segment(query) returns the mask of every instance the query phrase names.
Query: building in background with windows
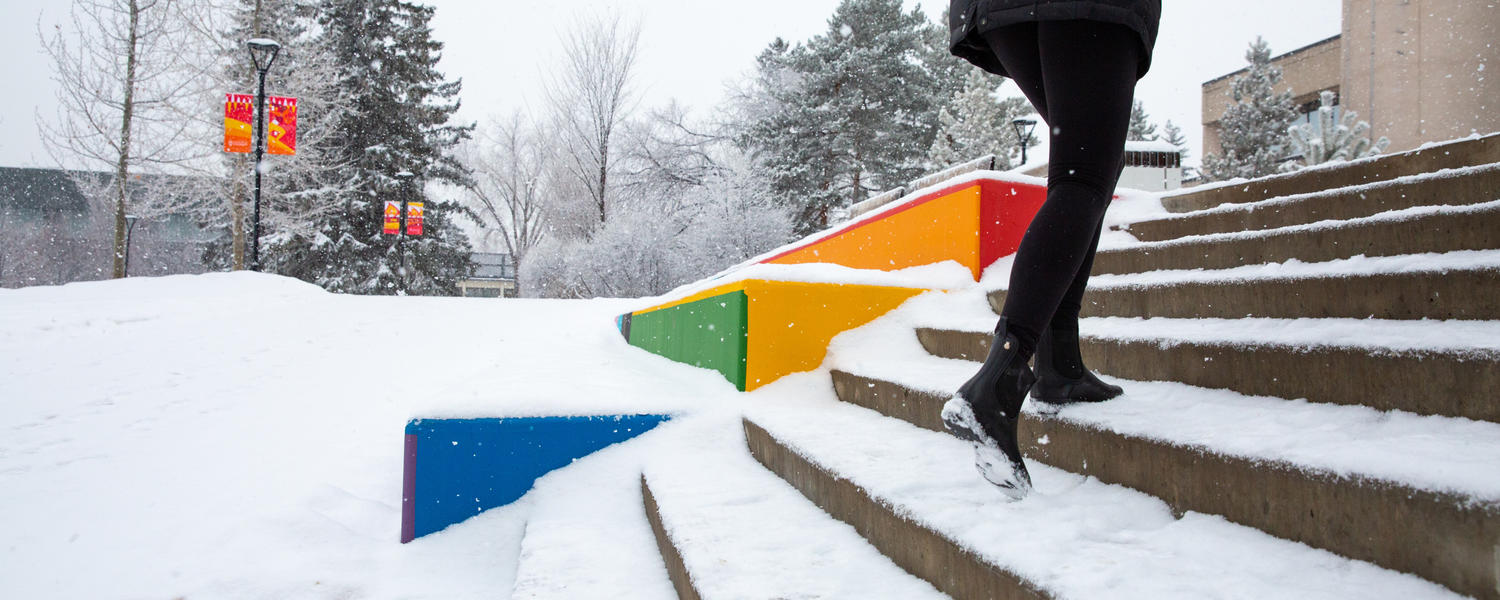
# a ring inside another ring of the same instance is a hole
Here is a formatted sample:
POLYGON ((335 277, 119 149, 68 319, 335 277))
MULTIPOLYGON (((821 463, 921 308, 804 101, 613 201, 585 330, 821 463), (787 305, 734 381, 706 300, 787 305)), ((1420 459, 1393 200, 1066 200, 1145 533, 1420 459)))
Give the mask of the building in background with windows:
MULTIPOLYGON (((1427 143, 1500 130, 1500 82, 1494 71, 1500 68, 1500 7, 1492 0, 1343 0, 1341 34, 1277 56, 1272 62, 1283 70, 1282 90, 1290 90, 1302 116, 1297 124, 1316 123, 1320 92, 1328 90, 1336 93, 1336 116, 1349 109, 1371 125, 1371 138, 1387 137, 1391 143, 1386 152, 1406 151, 1427 143)), ((1203 154, 1220 153, 1218 122, 1233 101, 1228 92, 1234 79, 1244 73, 1242 69, 1202 84, 1203 154)))
POLYGON ((472 257, 476 268, 473 276, 458 282, 462 297, 515 298, 518 294, 515 265, 512 255, 505 253, 474 253, 472 257))
MULTIPOLYGON (((112 276, 115 215, 113 201, 88 198, 78 184, 103 186, 113 176, 100 172, 71 172, 57 169, 0 167, 0 289, 107 279, 112 276)), ((145 276, 202 273, 210 269, 204 256, 212 243, 229 232, 201 228, 190 214, 169 214, 137 219, 129 230, 128 276, 145 276)), ((133 176, 126 184, 133 203, 153 185, 168 183, 163 176, 133 176)))

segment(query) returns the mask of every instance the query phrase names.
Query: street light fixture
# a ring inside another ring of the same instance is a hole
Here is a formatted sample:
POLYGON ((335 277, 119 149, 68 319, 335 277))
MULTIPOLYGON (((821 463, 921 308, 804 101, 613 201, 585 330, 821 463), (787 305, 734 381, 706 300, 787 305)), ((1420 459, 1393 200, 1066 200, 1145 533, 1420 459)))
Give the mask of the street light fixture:
POLYGON ((1022 118, 1018 118, 1011 121, 1020 141, 1021 153, 1021 165, 1025 165, 1027 161, 1027 148, 1029 145, 1032 133, 1037 123, 1035 119, 1022 118))
POLYGON ((262 38, 248 40, 247 45, 258 74, 257 102, 254 128, 256 132, 254 180, 254 203, 252 232, 251 271, 260 271, 259 251, 260 227, 260 213, 262 162, 265 145, 265 84, 266 74, 278 55, 281 45, 273 40, 262 38))

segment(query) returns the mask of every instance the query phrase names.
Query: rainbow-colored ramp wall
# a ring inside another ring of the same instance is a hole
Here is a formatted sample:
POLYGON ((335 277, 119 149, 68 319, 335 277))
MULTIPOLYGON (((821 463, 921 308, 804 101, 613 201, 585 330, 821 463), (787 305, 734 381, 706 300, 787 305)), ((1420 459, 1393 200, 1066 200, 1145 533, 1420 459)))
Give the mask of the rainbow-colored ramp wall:
POLYGON ((539 477, 610 445, 636 437, 671 418, 667 415, 638 414, 626 415, 456 419, 414 419, 406 424, 401 543, 405 543, 463 521, 488 509, 508 504, 522 497, 539 477))
POLYGON ((969 178, 932 192, 904 199, 826 234, 818 234, 762 261, 770 264, 830 263, 849 267, 888 271, 952 260, 969 268, 977 282, 985 268, 997 259, 1014 253, 1026 228, 1045 199, 1046 184, 1006 180, 994 177, 969 178))
MULTIPOLYGON (((621 315, 616 323, 630 344, 677 361, 716 370, 743 391, 750 391, 789 374, 819 367, 834 335, 863 325, 927 289, 752 279, 728 283, 659 305, 621 315)), ((1046 197, 1045 185, 1034 179, 1012 181, 994 176, 967 177, 931 192, 907 197, 853 222, 795 243, 759 262, 767 264, 829 263, 852 268, 889 271, 953 260, 968 268, 976 281, 990 263, 1015 251, 1025 230, 1046 197)))
POLYGON ((671 302, 620 316, 618 324, 628 343, 674 360, 719 371, 741 391, 750 391, 788 374, 817 368, 824 358, 829 341, 840 332, 865 324, 926 289, 759 280, 742 280, 717 287, 671 302))

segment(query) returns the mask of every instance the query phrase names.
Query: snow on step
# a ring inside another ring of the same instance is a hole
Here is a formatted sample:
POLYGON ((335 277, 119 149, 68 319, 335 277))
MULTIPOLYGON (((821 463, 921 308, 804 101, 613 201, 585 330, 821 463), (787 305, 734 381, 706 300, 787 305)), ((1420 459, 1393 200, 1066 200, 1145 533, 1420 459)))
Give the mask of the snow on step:
POLYGON ((1248 202, 1226 203, 1209 208, 1181 213, 1172 213, 1160 220, 1178 220, 1225 213, 1250 212, 1288 207, 1311 200, 1331 199, 1336 201, 1337 196, 1349 194, 1360 194, 1381 189, 1421 183, 1438 180, 1455 179, 1487 172, 1500 168, 1500 164, 1491 163, 1480 165, 1442 169, 1432 172, 1406 176, 1337 188, 1333 188, 1270 198, 1248 202))
POLYGON ((665 600, 676 598, 642 506, 638 477, 645 457, 669 444, 670 421, 633 440, 600 450, 538 480, 533 490, 519 501, 533 507, 526 525, 512 595, 512 599, 620 599, 665 600))
MULTIPOLYGON (((1088 317, 1079 319, 1080 333, 1086 337, 1114 340, 1154 342, 1165 348, 1178 343, 1191 343, 1249 347, 1330 348, 1350 348, 1377 354, 1414 353, 1450 353, 1476 359, 1500 359, 1500 321, 1325 318, 1192 318, 1088 317)), ((911 326, 989 333, 995 325, 996 316, 988 304, 964 300, 960 309, 952 299, 942 302, 947 305, 934 311, 932 306, 922 309, 920 317, 907 321, 911 326)))
POLYGON ((1285 262, 1257 264, 1221 269, 1201 269, 1163 270, 1123 274, 1099 274, 1091 276, 1088 288, 1095 289, 1161 286, 1189 283, 1250 283, 1261 281, 1339 277, 1343 276, 1421 273, 1445 273, 1457 271, 1500 271, 1500 250, 1463 250, 1450 252, 1370 257, 1362 255, 1350 258, 1311 263, 1293 259, 1285 262))
POLYGON ((830 517, 806 499, 798 491, 753 460, 744 444, 740 418, 736 413, 729 418, 706 417, 695 423, 680 423, 682 441, 693 450, 656 458, 646 467, 645 478, 660 509, 663 526, 682 557, 696 590, 706 599, 735 598, 869 598, 933 599, 946 597, 929 584, 906 573, 859 536, 852 527, 830 517))
POLYGON ((1434 584, 1268 535, 1214 516, 1190 513, 1178 520, 1161 500, 1129 489, 1033 463, 1034 494, 1012 504, 975 473, 970 445, 947 435, 923 430, 865 409, 835 401, 822 373, 794 375, 760 390, 747 417, 812 462, 853 482, 882 504, 1056 596, 1066 598, 1358 597, 1363 598, 1455 598, 1454 594, 1434 584))
POLYGON ((1465 205, 1425 205, 1381 212, 1371 216, 1348 219, 1330 219, 1304 224, 1257 230, 1193 235, 1155 242, 1142 242, 1133 245, 1112 247, 1111 250, 1149 250, 1184 245, 1260 239, 1291 234, 1301 234, 1385 223, 1394 223, 1418 220, 1424 217, 1441 215, 1454 216, 1488 214, 1500 209, 1500 199, 1487 202, 1465 205))
MULTIPOLYGON (((1105 403, 1063 407, 1055 417, 1116 432, 1253 460, 1276 460, 1309 469, 1402 483, 1421 489, 1453 493, 1484 502, 1500 501, 1500 424, 1452 417, 1424 416, 1398 411, 1381 412, 1367 407, 1325 404, 1248 395, 1167 382, 1135 382, 1103 377, 1124 387, 1126 395, 1105 403)), ((1457 321, 1380 321, 1349 319, 1161 319, 1095 318, 1079 320, 1085 335, 1142 339, 1273 343, 1316 340, 1343 345, 1382 343, 1392 350, 1465 348, 1483 354, 1500 352, 1500 323, 1457 321)), ((925 293, 885 317, 835 338, 825 367, 897 383, 913 389, 949 395, 978 369, 979 363, 931 356, 923 349, 912 331, 915 327, 965 320, 971 324, 986 323, 980 330, 992 328, 994 318, 980 293, 925 293)), ((1034 411, 1038 405, 1029 401, 1023 410, 1034 411)))

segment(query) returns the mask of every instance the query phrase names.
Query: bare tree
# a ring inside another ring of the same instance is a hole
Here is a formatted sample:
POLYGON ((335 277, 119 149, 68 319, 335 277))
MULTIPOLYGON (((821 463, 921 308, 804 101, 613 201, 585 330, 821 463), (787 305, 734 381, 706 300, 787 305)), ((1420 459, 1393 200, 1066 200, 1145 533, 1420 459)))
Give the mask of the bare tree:
POLYGON ((197 142, 189 132, 195 122, 190 116, 196 86, 203 83, 191 58, 195 50, 188 42, 188 31, 176 0, 74 0, 66 32, 60 24, 49 38, 38 24, 38 34, 51 61, 58 86, 57 121, 50 124, 39 116, 41 135, 52 157, 60 163, 108 169, 113 173, 108 189, 114 205, 113 277, 125 277, 126 211, 148 216, 175 211, 172 195, 150 195, 131 205, 127 187, 130 179, 142 172, 162 172, 184 167, 210 153, 209 147, 197 142))
POLYGON ((547 196, 552 193, 550 166, 553 162, 548 150, 550 132, 516 112, 506 120, 495 122, 467 147, 463 156, 464 163, 473 171, 473 178, 465 187, 477 205, 475 212, 484 228, 499 234, 519 273, 521 264, 530 250, 545 238, 547 231, 543 226, 547 196))
POLYGON ((617 130, 631 111, 634 98, 631 82, 637 55, 640 30, 637 25, 625 22, 616 14, 584 16, 578 26, 562 36, 564 63, 549 83, 547 90, 548 99, 554 113, 569 172, 586 190, 597 212, 598 225, 605 223, 610 215, 610 177, 613 167, 611 153, 617 130))

